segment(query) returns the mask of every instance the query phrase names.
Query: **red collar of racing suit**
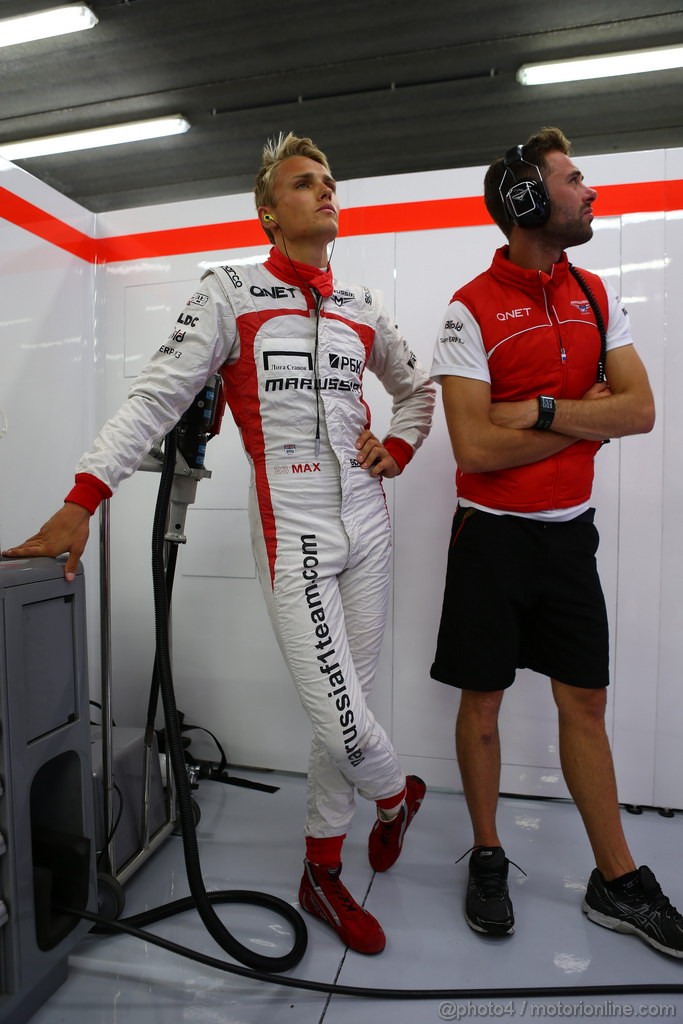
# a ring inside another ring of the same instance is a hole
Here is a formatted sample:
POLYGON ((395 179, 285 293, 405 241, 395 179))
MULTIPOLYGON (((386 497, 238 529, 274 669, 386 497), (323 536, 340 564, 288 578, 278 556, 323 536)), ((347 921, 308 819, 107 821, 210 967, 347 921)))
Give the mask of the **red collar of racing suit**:
POLYGON ((538 293, 539 286, 544 289, 549 285, 557 288, 564 283, 569 272, 569 263, 566 253, 563 252, 559 261, 553 265, 549 275, 541 270, 523 268, 509 260, 509 247, 505 244, 495 252, 491 267, 491 271, 495 277, 520 289, 529 293, 538 293))
POLYGON ((329 262, 326 271, 289 258, 282 254, 276 247, 272 247, 267 260, 264 266, 275 276, 289 284, 301 287, 302 284, 317 291, 324 297, 329 297, 333 291, 333 276, 329 262))

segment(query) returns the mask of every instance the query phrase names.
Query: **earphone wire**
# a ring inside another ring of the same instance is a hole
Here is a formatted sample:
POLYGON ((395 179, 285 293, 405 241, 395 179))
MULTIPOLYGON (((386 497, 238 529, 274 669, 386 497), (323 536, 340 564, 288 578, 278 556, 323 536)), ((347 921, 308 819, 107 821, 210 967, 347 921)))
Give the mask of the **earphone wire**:
POLYGON ((606 372, 605 368, 606 360, 606 330, 603 316, 594 294, 582 274, 573 264, 569 264, 569 271, 578 283, 585 295, 590 305, 596 320, 596 324, 600 335, 601 345, 597 371, 597 382, 602 383, 606 381, 606 372))
MULTIPOLYGON (((306 283, 299 273, 288 251, 285 236, 282 232, 282 243, 292 270, 301 283, 302 289, 307 288, 311 291, 314 297, 316 313, 316 321, 314 351, 314 385, 316 401, 316 422, 315 445, 315 455, 319 456, 321 443, 320 426, 320 384, 319 361, 319 337, 320 313, 323 297, 321 293, 314 287, 306 283)), ((327 271, 331 270, 331 259, 336 242, 336 236, 332 242, 332 249, 328 256, 327 271)))

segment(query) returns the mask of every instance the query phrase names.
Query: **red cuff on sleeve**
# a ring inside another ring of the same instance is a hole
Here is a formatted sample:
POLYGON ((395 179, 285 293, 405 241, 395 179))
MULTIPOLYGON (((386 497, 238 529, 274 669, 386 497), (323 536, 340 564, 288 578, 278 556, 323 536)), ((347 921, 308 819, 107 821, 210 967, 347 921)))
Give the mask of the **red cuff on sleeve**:
POLYGON ((405 467, 412 458, 414 453, 412 446, 400 438, 392 437, 387 437, 383 443, 385 448, 394 459, 402 472, 405 467))
POLYGON ((75 476, 76 483, 64 500, 82 506, 93 515, 102 501, 111 497, 113 493, 108 486, 97 478, 87 473, 80 473, 75 476))

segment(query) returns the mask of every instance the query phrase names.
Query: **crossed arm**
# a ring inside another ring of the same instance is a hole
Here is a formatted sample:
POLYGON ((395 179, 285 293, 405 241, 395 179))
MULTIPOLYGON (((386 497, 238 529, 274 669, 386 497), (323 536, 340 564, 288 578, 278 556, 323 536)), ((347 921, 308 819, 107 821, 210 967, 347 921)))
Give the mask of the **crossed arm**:
POLYGON ((597 440, 651 431, 655 419, 654 402, 645 367, 631 344, 610 351, 607 356, 606 369, 609 384, 594 384, 580 400, 557 399, 552 431, 536 431, 532 429, 537 420, 538 408, 536 399, 492 404, 489 383, 451 375, 443 378, 443 396, 445 413, 454 454, 459 467, 466 472, 487 472, 533 463, 557 453, 580 439, 597 440))

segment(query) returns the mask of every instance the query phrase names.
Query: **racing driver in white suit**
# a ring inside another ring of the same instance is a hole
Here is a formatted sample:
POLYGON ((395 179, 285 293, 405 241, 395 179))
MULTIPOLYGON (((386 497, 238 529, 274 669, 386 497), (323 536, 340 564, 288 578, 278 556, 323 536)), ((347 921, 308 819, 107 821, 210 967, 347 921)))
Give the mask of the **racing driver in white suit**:
POLYGON ((371 289, 334 281, 326 250, 337 234, 339 206, 328 160, 311 141, 290 134, 266 145, 254 189, 259 220, 274 245, 264 266, 209 270, 179 316, 173 332, 139 376, 122 408, 106 425, 77 467, 76 481, 63 506, 33 538, 4 553, 12 557, 69 554, 64 574, 71 579, 87 541, 89 515, 138 467, 148 449, 173 427, 212 374, 219 371, 251 465, 250 520, 254 553, 273 628, 312 725, 305 862, 299 893, 301 907, 328 923, 348 946, 361 953, 379 953, 386 942, 380 923, 357 904, 340 880, 342 843, 351 822, 355 792, 377 803, 378 817, 368 840, 371 867, 383 872, 397 860, 407 826, 419 808, 426 789, 421 779, 404 776, 389 738, 367 706, 382 641, 389 596, 391 533, 381 478, 398 476, 430 430, 435 390, 371 289), (362 375, 366 366, 378 376, 394 400, 389 435, 380 441, 370 429, 370 415, 362 395, 362 375))

